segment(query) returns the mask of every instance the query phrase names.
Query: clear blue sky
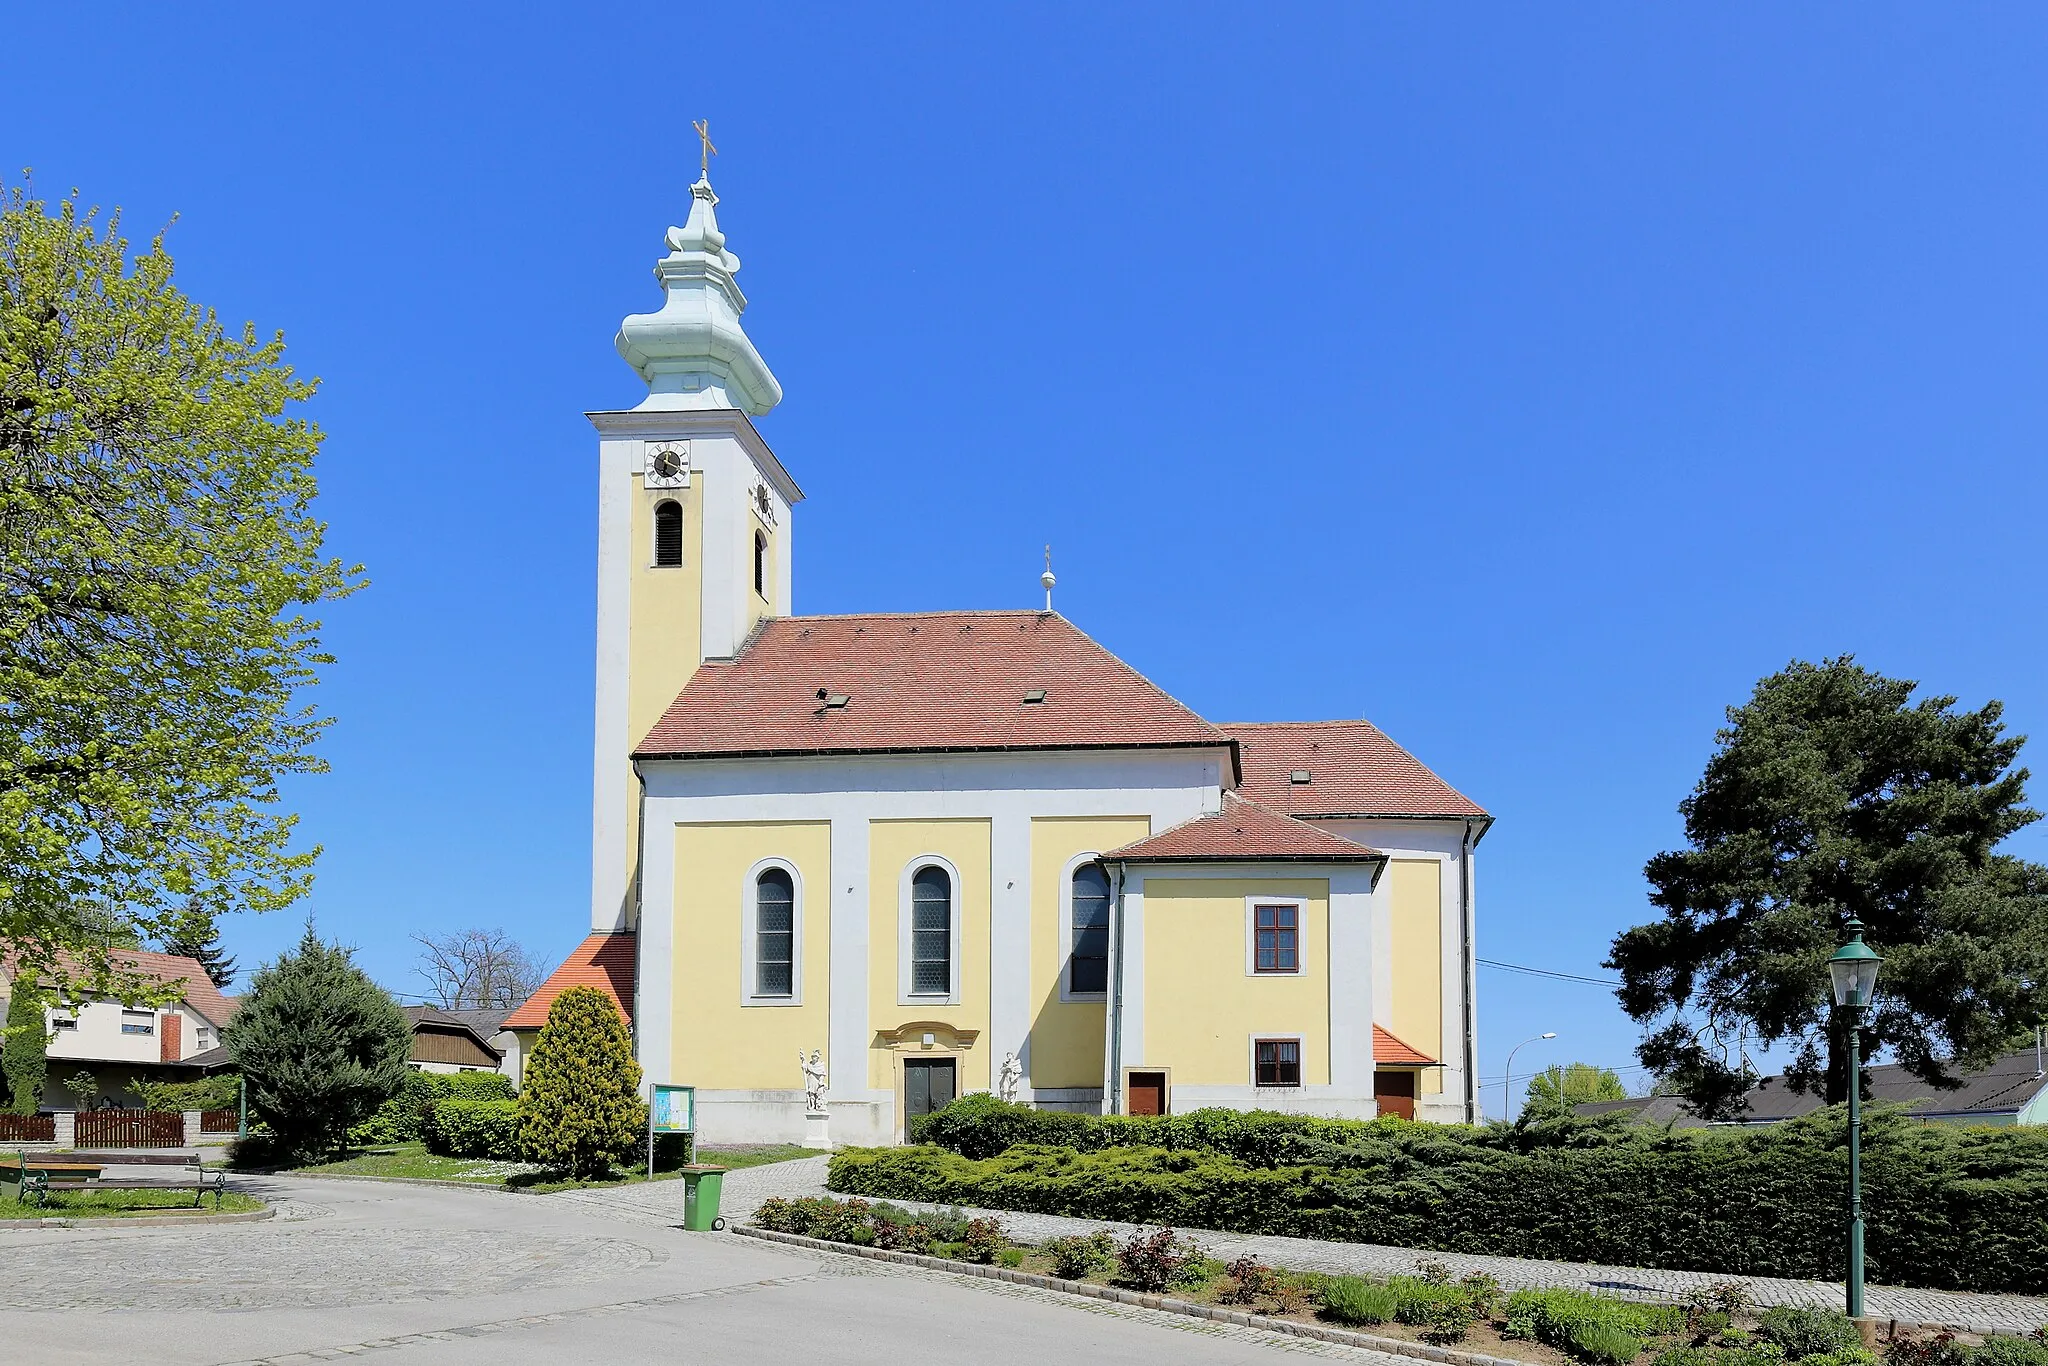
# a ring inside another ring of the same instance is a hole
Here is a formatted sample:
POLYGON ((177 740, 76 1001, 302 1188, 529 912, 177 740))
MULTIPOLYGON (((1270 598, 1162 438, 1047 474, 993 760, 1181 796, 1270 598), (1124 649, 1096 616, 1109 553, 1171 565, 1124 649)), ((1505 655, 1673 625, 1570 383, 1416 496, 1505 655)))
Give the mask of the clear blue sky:
MULTIPOLYGON (((325 855, 310 907, 390 987, 413 991, 411 931, 499 925, 555 958, 586 928, 595 506, 588 409, 629 406, 641 391, 610 345, 619 317, 655 304, 650 268, 697 168, 690 118, 712 119, 721 222, 745 264, 749 328, 789 395, 760 426, 811 497, 797 513, 795 598, 800 612, 1032 605, 1042 543, 1054 543, 1063 613, 1214 720, 1368 716, 1500 818, 1481 851, 1481 953, 1595 976, 1612 933, 1646 916, 1641 864, 1679 837, 1675 805, 1696 779, 1723 709, 1786 660, 1844 653, 1974 703, 2002 697, 2019 732, 2048 733, 2041 518, 2048 425, 2048 16, 2034 6, 1276 7, 1094 6, 586 7, 571 21, 519 6, 21 8, 9 16, 0 164, 125 210, 139 235, 170 217, 183 287, 230 319, 285 329, 296 363, 322 378, 323 504, 337 552, 366 563, 373 586, 330 613, 331 774, 290 790, 325 855)), ((1480 1010, 1492 1105, 1507 1046, 1548 1028, 1563 1037, 1517 1060, 1630 1063, 1635 1032, 1603 990, 1483 970, 1480 1010)), ((291 913, 226 927, 245 966, 274 953, 298 931, 291 913)), ((2038 829, 2013 847, 2048 858, 2038 829)))

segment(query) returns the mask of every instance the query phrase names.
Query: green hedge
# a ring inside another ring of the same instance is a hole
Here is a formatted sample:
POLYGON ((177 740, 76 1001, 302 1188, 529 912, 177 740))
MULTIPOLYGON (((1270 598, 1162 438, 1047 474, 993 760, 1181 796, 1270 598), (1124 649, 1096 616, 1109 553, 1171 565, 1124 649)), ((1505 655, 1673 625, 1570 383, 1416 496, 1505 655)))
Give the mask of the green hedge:
POLYGON ((518 1102, 513 1099, 474 1099, 452 1098, 436 1102, 427 1115, 424 1137, 428 1151, 447 1156, 485 1158, 511 1161, 520 1159, 518 1102))
MULTIPOLYGON (((1678 1131, 1573 1119, 1479 1129, 1393 1121, 1357 1122, 1214 1110, 1156 1120, 1047 1116, 981 1099, 945 1107, 919 1130, 983 1152, 1011 1133, 1056 1130, 1079 1140, 1070 1146, 1014 1144, 981 1161, 936 1147, 843 1151, 832 1159, 830 1186, 849 1193, 1243 1232, 1295 1235, 1447 1251, 1800 1278, 1842 1278, 1846 1126, 1839 1110, 1768 1128, 1678 1131), (1153 1134, 1174 1136, 1175 1146, 1137 1144, 1153 1134)), ((1914 1124, 1895 1113, 1878 1112, 1866 1127, 1865 1202, 1872 1279, 1897 1285, 2040 1293, 2048 1282, 2048 1130, 1955 1128, 1914 1124)))
POLYGON ((493 1072, 439 1073, 409 1070, 399 1093, 383 1104, 369 1119, 349 1130, 349 1143, 359 1146, 419 1141, 424 1138, 427 1112, 437 1103, 445 1099, 483 1100, 513 1098, 516 1093, 509 1077, 493 1072))

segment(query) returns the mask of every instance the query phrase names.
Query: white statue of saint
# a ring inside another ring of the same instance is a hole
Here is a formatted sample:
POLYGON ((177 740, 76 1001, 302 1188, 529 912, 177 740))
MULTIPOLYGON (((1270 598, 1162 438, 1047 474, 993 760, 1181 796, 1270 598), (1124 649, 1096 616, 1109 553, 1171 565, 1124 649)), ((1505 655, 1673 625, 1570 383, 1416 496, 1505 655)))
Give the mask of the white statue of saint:
POLYGON ((827 1086, 827 1073, 822 1063, 820 1050, 813 1049, 807 1059, 800 1048, 799 1053, 799 1064, 803 1074, 807 1111, 814 1114, 825 1114, 825 1097, 827 1086))
POLYGON ((1007 1053, 1001 1065, 998 1078, 998 1092, 1000 1099, 1006 1102, 1014 1102, 1017 1098, 1022 1078, 1021 1064, 1014 1053, 1007 1053))

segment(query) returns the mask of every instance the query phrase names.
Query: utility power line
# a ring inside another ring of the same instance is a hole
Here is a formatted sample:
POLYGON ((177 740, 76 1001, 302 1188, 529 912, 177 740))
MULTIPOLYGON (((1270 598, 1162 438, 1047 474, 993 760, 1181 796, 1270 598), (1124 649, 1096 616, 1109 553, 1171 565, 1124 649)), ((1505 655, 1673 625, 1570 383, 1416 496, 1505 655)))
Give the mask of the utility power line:
POLYGON ((1498 969, 1546 978, 1596 985, 1609 988, 1619 987, 1621 983, 1617 979, 1598 978, 1549 970, 1479 957, 1474 960, 1483 965, 1498 969))

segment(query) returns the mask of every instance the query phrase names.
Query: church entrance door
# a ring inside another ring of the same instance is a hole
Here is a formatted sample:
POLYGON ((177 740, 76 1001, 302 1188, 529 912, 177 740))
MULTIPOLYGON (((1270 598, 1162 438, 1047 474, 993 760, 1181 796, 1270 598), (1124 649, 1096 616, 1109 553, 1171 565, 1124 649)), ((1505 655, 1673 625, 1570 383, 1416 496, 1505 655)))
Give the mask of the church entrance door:
POLYGON ((917 1117, 941 1108, 957 1096, 956 1061, 951 1058, 906 1058, 903 1063, 904 1089, 904 1119, 906 1126, 917 1117))

